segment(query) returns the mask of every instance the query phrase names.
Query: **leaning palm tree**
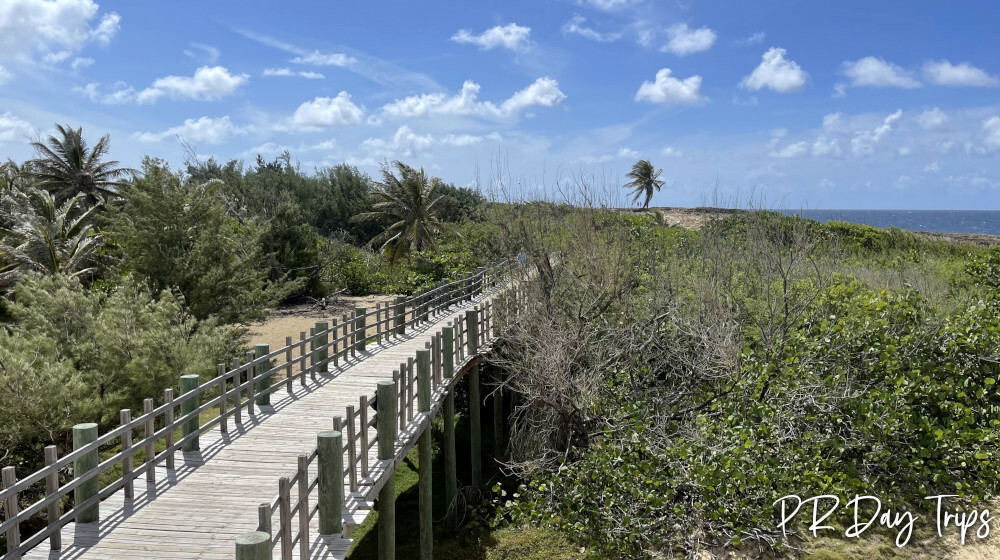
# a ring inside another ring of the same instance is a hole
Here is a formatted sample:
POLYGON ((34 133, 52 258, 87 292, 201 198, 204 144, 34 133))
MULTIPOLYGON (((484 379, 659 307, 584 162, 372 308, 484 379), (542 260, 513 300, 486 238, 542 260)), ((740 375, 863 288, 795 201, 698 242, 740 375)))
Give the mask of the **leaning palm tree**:
POLYGON ((383 165, 381 182, 374 182, 376 202, 373 206, 373 211, 357 215, 354 219, 358 221, 385 221, 391 223, 384 231, 369 241, 368 246, 378 245, 393 263, 401 256, 410 257, 411 252, 436 248, 436 236, 445 228, 439 218, 437 206, 442 197, 435 193, 440 181, 437 177, 428 181, 423 169, 417 170, 399 161, 394 161, 392 165, 399 171, 397 178, 388 165, 383 165))
POLYGON ((14 283, 26 272, 33 271, 49 274, 83 275, 94 270, 90 265, 97 250, 103 243, 102 236, 94 232, 92 225, 97 207, 84 208, 81 203, 84 195, 79 193, 61 204, 57 203, 52 193, 36 188, 29 188, 6 195, 6 201, 12 209, 14 219, 11 227, 0 229, 0 285, 8 286, 14 283))
POLYGON ((658 169, 654 171, 653 165, 647 160, 639 160, 634 164, 630 173, 625 176, 633 180, 623 186, 625 188, 634 189, 634 194, 633 203, 636 203, 643 194, 645 194, 644 209, 648 207, 653 195, 654 189, 658 192, 665 182, 658 179, 663 169, 658 169))
POLYGON ((39 186, 54 193, 57 202, 62 202, 71 198, 77 194, 83 194, 89 204, 94 204, 106 199, 116 197, 118 188, 124 185, 124 179, 134 176, 136 170, 119 167, 119 161, 100 161, 108 153, 110 146, 110 137, 106 134, 90 150, 82 136, 82 128, 74 129, 57 124, 56 129, 60 135, 50 135, 46 145, 41 142, 32 143, 38 157, 28 162, 31 168, 31 174, 39 186))

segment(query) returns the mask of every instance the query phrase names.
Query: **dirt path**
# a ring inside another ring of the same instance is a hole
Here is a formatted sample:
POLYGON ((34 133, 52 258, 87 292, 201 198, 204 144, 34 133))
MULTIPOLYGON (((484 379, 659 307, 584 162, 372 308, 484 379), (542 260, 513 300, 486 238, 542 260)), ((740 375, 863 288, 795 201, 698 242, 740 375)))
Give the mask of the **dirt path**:
POLYGON ((249 347, 252 348, 254 344, 268 344, 272 351, 285 346, 286 337, 291 336, 294 341, 298 341, 300 332, 307 332, 318 321, 334 319, 340 320, 345 313, 349 313, 358 305, 372 310, 379 302, 384 306, 395 299, 395 295, 371 296, 341 296, 324 310, 310 304, 286 306, 274 310, 266 320, 249 326, 249 347))

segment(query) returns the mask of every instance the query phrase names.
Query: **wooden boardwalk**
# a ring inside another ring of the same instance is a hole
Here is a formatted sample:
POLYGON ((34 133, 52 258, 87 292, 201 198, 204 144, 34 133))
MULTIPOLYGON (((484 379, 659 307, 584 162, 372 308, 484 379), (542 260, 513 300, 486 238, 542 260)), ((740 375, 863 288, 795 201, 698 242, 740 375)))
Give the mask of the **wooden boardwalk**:
MULTIPOLYGON (((162 462, 155 468, 155 484, 137 477, 133 499, 125 500, 122 489, 101 503, 99 523, 69 523, 62 528, 62 549, 52 551, 46 541, 23 556, 30 559, 135 559, 140 558, 233 559, 235 538, 259 527, 257 505, 274 502, 278 478, 296 473, 298 457, 316 449, 318 432, 333 429, 333 417, 343 416, 346 407, 359 404, 359 397, 373 395, 379 380, 393 380, 393 372, 426 346, 442 326, 457 322, 468 310, 489 300, 482 298, 462 302, 417 327, 407 327, 407 334, 369 345, 366 350, 316 375, 316 381, 302 385, 294 383, 291 395, 283 389, 271 395, 271 406, 259 406, 255 415, 244 414, 242 424, 228 418, 228 435, 212 429, 201 436, 199 452, 175 452, 175 469, 167 470, 162 462)), ((309 533, 310 558, 345 558, 351 541, 346 538, 319 537, 318 516, 313 516, 309 533)), ((368 479, 353 496, 345 482, 347 531, 364 520, 370 510, 376 489, 368 479)), ((427 422, 416 413, 396 439, 397 462, 414 444, 427 422)), ((448 385, 447 380, 434 391, 432 408, 438 407, 448 385)), ((477 356, 469 356, 454 365, 456 373, 477 356)), ((378 464, 373 446, 368 453, 369 465, 378 464)), ((369 427, 368 441, 375 440, 375 428, 369 427)), ((294 546, 294 557, 299 558, 299 546, 294 546)))

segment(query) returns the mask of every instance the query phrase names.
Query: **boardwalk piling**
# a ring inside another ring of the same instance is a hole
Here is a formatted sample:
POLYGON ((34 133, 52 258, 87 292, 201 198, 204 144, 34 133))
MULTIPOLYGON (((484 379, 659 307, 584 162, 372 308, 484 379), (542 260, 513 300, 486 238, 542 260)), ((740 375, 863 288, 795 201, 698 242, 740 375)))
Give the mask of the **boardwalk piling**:
MULTIPOLYGON (((200 448, 198 436, 189 437, 197 431, 199 427, 199 418, 197 414, 182 424, 182 451, 187 452, 196 451, 200 448)), ((180 389, 182 395, 198 389, 199 379, 198 375, 193 374, 181 376, 180 381, 180 389)), ((181 417, 191 413, 198 408, 200 401, 199 396, 195 395, 181 403, 181 417)))
MULTIPOLYGON (((259 406, 266 405, 270 405, 270 392, 267 392, 271 385, 271 380, 272 374, 263 375, 270 369, 270 361, 265 361, 255 366, 257 382, 255 384, 255 391, 258 395, 255 402, 259 406)), ((254 358, 259 359, 269 354, 270 352, 268 344, 255 344, 254 351, 254 358)))
MULTIPOLYGON (((396 387, 392 381, 379 381, 377 387, 377 413, 376 417, 378 440, 378 458, 382 461, 393 461, 395 452, 394 448, 396 436, 396 387)), ((395 560, 395 492, 394 473, 387 473, 387 479, 378 496, 378 560, 395 560)))
POLYGON ((340 535, 343 531, 342 514, 344 502, 343 472, 342 435, 340 431, 324 431, 319 433, 317 437, 318 459, 318 493, 319 531, 321 535, 340 535))
MULTIPOLYGON (((481 484, 482 461, 481 438, 481 409, 480 386, 480 366, 476 364, 469 369, 469 389, 471 469, 471 480, 472 486, 477 487, 481 484)), ((470 359, 475 357, 478 352, 478 331, 477 310, 466 310, 467 352, 470 359)))
MULTIPOLYGON (((433 555, 432 474, 432 467, 430 425, 421 434, 418 441, 418 459, 419 467, 418 476, 419 512, 420 560, 431 560, 433 555)), ((430 413, 431 391, 430 351, 426 350, 417 350, 417 359, 418 389, 418 407, 420 413, 430 413)))
MULTIPOLYGON (((457 461, 455 443, 454 416, 454 386, 449 386, 443 406, 444 437, 445 479, 445 502, 447 506, 447 525, 450 530, 455 530, 456 513, 455 508, 458 491, 457 476, 457 461)), ((449 326, 442 328, 442 374, 446 383, 450 383, 454 375, 454 327, 449 326)))
MULTIPOLYGON (((96 423, 83 423, 73 426, 73 444, 74 452, 90 444, 98 438, 98 427, 96 423)), ((74 461, 74 476, 78 478, 97 466, 99 460, 97 447, 95 445, 93 449, 74 461)), ((97 494, 99 489, 99 478, 95 476, 84 482, 74 490, 74 504, 81 504, 86 500, 97 494)), ((99 502, 80 511, 76 518, 76 523, 87 523, 99 521, 99 502)))
POLYGON ((357 352, 364 352, 366 349, 366 316, 367 312, 365 307, 355 307, 355 316, 356 318, 354 326, 355 332, 358 332, 356 345, 357 349, 357 352))
POLYGON ((236 560, 272 560, 271 547, 271 538, 269 534, 261 531, 255 531, 239 536, 236 541, 236 560))

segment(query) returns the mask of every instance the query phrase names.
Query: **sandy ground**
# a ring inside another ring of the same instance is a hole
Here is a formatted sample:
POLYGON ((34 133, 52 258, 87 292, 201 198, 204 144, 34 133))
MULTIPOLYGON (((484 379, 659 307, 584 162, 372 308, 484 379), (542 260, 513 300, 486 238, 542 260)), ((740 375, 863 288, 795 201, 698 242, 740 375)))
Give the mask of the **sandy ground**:
POLYGON ((283 306, 273 311, 266 320, 249 326, 249 337, 250 347, 258 343, 269 344, 272 351, 285 346, 285 337, 292 336, 293 342, 299 340, 299 333, 308 331, 318 321, 336 319, 340 322, 343 315, 352 311, 356 305, 373 310, 379 302, 384 306, 395 299, 395 295, 380 295, 378 296, 341 296, 331 303, 323 310, 312 304, 304 304, 283 306))

